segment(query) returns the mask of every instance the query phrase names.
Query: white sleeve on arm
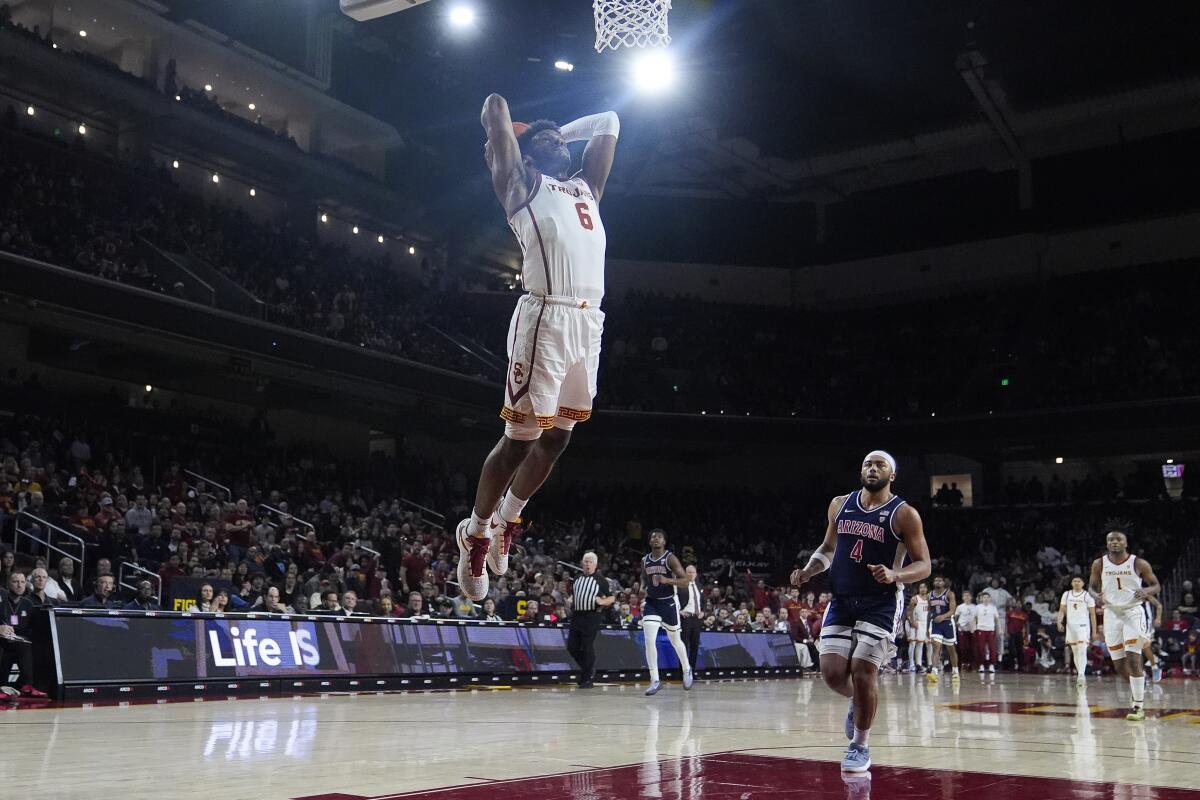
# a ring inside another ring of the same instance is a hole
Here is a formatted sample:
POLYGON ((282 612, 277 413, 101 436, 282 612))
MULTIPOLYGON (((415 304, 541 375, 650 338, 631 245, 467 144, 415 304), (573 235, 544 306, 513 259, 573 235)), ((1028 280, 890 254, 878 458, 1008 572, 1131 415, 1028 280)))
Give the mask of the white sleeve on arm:
POLYGON ((619 118, 616 112, 609 111, 583 117, 561 127, 560 131, 566 142, 585 141, 597 135, 611 135, 619 138, 620 124, 619 118))

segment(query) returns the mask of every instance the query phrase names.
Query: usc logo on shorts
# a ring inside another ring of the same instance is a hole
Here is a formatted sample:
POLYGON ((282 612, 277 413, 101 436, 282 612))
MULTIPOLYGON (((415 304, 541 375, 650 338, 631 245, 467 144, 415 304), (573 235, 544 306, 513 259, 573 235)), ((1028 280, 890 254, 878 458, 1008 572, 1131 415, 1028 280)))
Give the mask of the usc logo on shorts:
POLYGON ((524 367, 522 363, 518 362, 513 365, 513 380, 516 385, 520 385, 525 381, 524 371, 524 367))

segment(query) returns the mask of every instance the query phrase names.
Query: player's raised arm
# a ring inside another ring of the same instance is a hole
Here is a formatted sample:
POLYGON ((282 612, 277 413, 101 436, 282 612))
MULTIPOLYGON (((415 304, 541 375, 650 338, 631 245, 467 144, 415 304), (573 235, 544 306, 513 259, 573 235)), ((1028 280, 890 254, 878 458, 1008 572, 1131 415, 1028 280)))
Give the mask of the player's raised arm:
POLYGON ((908 565, 893 570, 885 565, 868 565, 876 580, 882 583, 910 583, 927 578, 931 572, 931 560, 923 529, 923 523, 918 512, 908 504, 899 508, 893 519, 894 529, 902 536, 910 561, 908 565))
POLYGON ((593 191, 597 204, 600 201, 614 161, 615 151, 620 129, 620 121, 615 111, 586 116, 565 125, 560 129, 563 137, 567 142, 588 141, 583 156, 583 176, 593 191))
POLYGON ((1158 594, 1161 588, 1161 586, 1149 563, 1142 558, 1138 558, 1135 565, 1135 569, 1142 582, 1142 587, 1134 592, 1135 598, 1139 600, 1146 600, 1158 594))
POLYGON ((790 577, 790 584, 800 587, 814 576, 828 569, 836 549, 837 539, 835 523, 839 510, 846 499, 844 495, 835 498, 831 501, 827 511, 827 528, 822 543, 812 555, 807 565, 801 569, 794 570, 790 577))
POLYGON ((529 189, 529 180, 517 141, 507 101, 502 96, 493 93, 485 100, 481 114, 481 123, 487 134, 488 139, 485 148, 485 158, 491 174, 494 192, 508 214, 526 200, 529 189))

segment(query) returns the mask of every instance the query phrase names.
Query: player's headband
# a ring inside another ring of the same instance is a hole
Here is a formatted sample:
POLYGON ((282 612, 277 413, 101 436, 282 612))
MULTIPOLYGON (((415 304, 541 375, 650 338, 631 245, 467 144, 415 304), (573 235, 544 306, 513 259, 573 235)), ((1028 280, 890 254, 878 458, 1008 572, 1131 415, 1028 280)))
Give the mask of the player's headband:
POLYGON ((869 460, 875 457, 882 457, 888 464, 894 474, 897 470, 897 466, 896 461, 892 455, 885 451, 881 450, 873 450, 865 457, 864 461, 869 460))

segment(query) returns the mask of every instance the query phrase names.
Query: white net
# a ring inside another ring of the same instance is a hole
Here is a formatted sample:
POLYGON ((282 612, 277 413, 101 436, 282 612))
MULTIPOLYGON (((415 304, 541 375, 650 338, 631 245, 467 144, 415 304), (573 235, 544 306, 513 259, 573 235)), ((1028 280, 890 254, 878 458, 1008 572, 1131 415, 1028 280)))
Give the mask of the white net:
POLYGON ((671 8, 671 0, 593 0, 596 32, 595 50, 600 54, 606 49, 616 50, 619 46, 633 47, 662 46, 669 44, 671 40, 668 31, 668 14, 671 8))

